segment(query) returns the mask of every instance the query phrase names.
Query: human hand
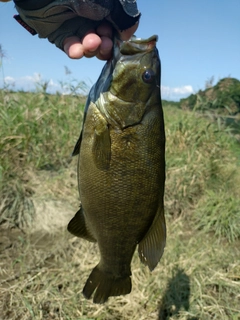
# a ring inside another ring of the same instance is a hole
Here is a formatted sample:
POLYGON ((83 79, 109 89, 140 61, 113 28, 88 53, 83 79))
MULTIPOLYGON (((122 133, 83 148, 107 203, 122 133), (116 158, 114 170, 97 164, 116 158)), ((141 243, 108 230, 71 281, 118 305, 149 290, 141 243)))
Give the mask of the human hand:
MULTIPOLYGON (((76 36, 69 37, 64 40, 63 44, 63 48, 65 52, 70 58, 75 59, 79 59, 84 56, 90 58, 95 56, 101 60, 107 60, 111 57, 113 44, 112 40, 113 32, 113 27, 108 22, 104 22, 97 27, 96 32, 94 30, 90 30, 84 37, 82 41, 76 36)), ((138 27, 138 21, 136 24, 128 29, 121 32, 119 31, 120 38, 123 40, 128 40, 134 34, 138 27)))
POLYGON ((38 33, 40 38, 47 38, 59 48, 66 52, 69 57, 74 59, 78 59, 84 56, 89 58, 95 56, 102 60, 106 60, 111 57, 113 42, 113 29, 118 31, 119 35, 122 40, 129 40, 137 28, 141 13, 137 10, 136 0, 70 0, 43 0, 36 2, 36 0, 28 0, 27 2, 22 0, 14 0, 16 8, 20 15, 20 19, 16 16, 17 21, 33 34, 38 33))

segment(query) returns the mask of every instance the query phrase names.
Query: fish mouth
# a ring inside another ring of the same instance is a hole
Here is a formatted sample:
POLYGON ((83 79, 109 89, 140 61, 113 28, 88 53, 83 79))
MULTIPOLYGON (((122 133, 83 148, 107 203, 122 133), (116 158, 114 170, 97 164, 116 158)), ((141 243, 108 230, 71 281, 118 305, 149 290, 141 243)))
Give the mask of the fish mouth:
POLYGON ((121 54, 126 55, 133 55, 139 53, 151 51, 156 45, 157 40, 158 42, 158 36, 156 35, 154 35, 146 39, 139 38, 135 36, 132 36, 131 39, 127 41, 123 41, 120 45, 119 50, 121 54))
POLYGON ((154 35, 146 39, 139 38, 134 35, 133 35, 130 40, 131 41, 137 43, 142 43, 140 44, 148 43, 153 41, 157 42, 158 40, 158 35, 154 35))

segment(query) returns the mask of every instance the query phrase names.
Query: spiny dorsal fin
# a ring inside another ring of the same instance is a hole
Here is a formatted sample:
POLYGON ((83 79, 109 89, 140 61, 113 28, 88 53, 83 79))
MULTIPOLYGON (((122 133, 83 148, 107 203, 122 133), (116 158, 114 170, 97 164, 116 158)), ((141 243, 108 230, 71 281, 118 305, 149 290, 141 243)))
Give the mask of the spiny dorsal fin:
POLYGON ((151 272, 155 268, 159 261, 164 251, 166 240, 166 227, 165 222, 164 211, 163 207, 159 208, 151 226, 146 234, 139 244, 138 249, 139 255, 141 262, 148 266, 151 272))

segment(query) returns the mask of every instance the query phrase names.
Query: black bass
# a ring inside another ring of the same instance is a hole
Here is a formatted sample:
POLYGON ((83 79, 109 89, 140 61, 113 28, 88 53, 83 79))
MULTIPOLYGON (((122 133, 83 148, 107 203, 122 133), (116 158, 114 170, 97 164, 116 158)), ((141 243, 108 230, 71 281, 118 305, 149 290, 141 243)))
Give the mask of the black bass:
POLYGON ((166 230, 164 214, 165 156, 165 139, 163 115, 160 92, 160 61, 156 47, 157 35, 145 40, 133 37, 129 41, 123 42, 115 39, 113 60, 107 62, 97 82, 91 90, 86 105, 82 132, 73 154, 79 154, 78 173, 79 190, 81 203, 80 209, 69 223, 68 228, 69 232, 79 237, 98 243, 101 257, 99 264, 93 269, 83 289, 84 296, 88 299, 94 294, 93 303, 104 303, 109 297, 127 294, 131 292, 131 261, 135 250, 138 245, 139 259, 153 271, 163 254, 166 240, 166 230))

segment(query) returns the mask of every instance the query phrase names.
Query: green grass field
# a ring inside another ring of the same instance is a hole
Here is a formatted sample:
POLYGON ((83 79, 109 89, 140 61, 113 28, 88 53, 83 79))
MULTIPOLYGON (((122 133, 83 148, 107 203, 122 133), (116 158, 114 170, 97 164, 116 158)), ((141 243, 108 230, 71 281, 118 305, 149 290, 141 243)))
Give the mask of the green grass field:
POLYGON ((79 204, 76 171, 76 158, 71 158, 71 153, 80 131, 83 111, 84 98, 73 96, 49 95, 41 93, 6 92, 0 91, 0 285, 0 320, 60 319, 65 320, 164 320, 171 319, 190 320, 225 319, 240 320, 240 143, 229 130, 201 114, 192 111, 180 110, 176 104, 164 102, 165 126, 167 142, 166 153, 167 177, 166 181, 165 204, 167 227, 167 244, 163 257, 157 267, 151 274, 140 262, 136 253, 132 265, 132 275, 133 287, 130 295, 112 298, 104 305, 96 305, 84 299, 81 293, 84 284, 92 268, 97 264, 99 257, 96 245, 71 236, 66 230, 66 225, 71 216, 75 214, 79 204))

